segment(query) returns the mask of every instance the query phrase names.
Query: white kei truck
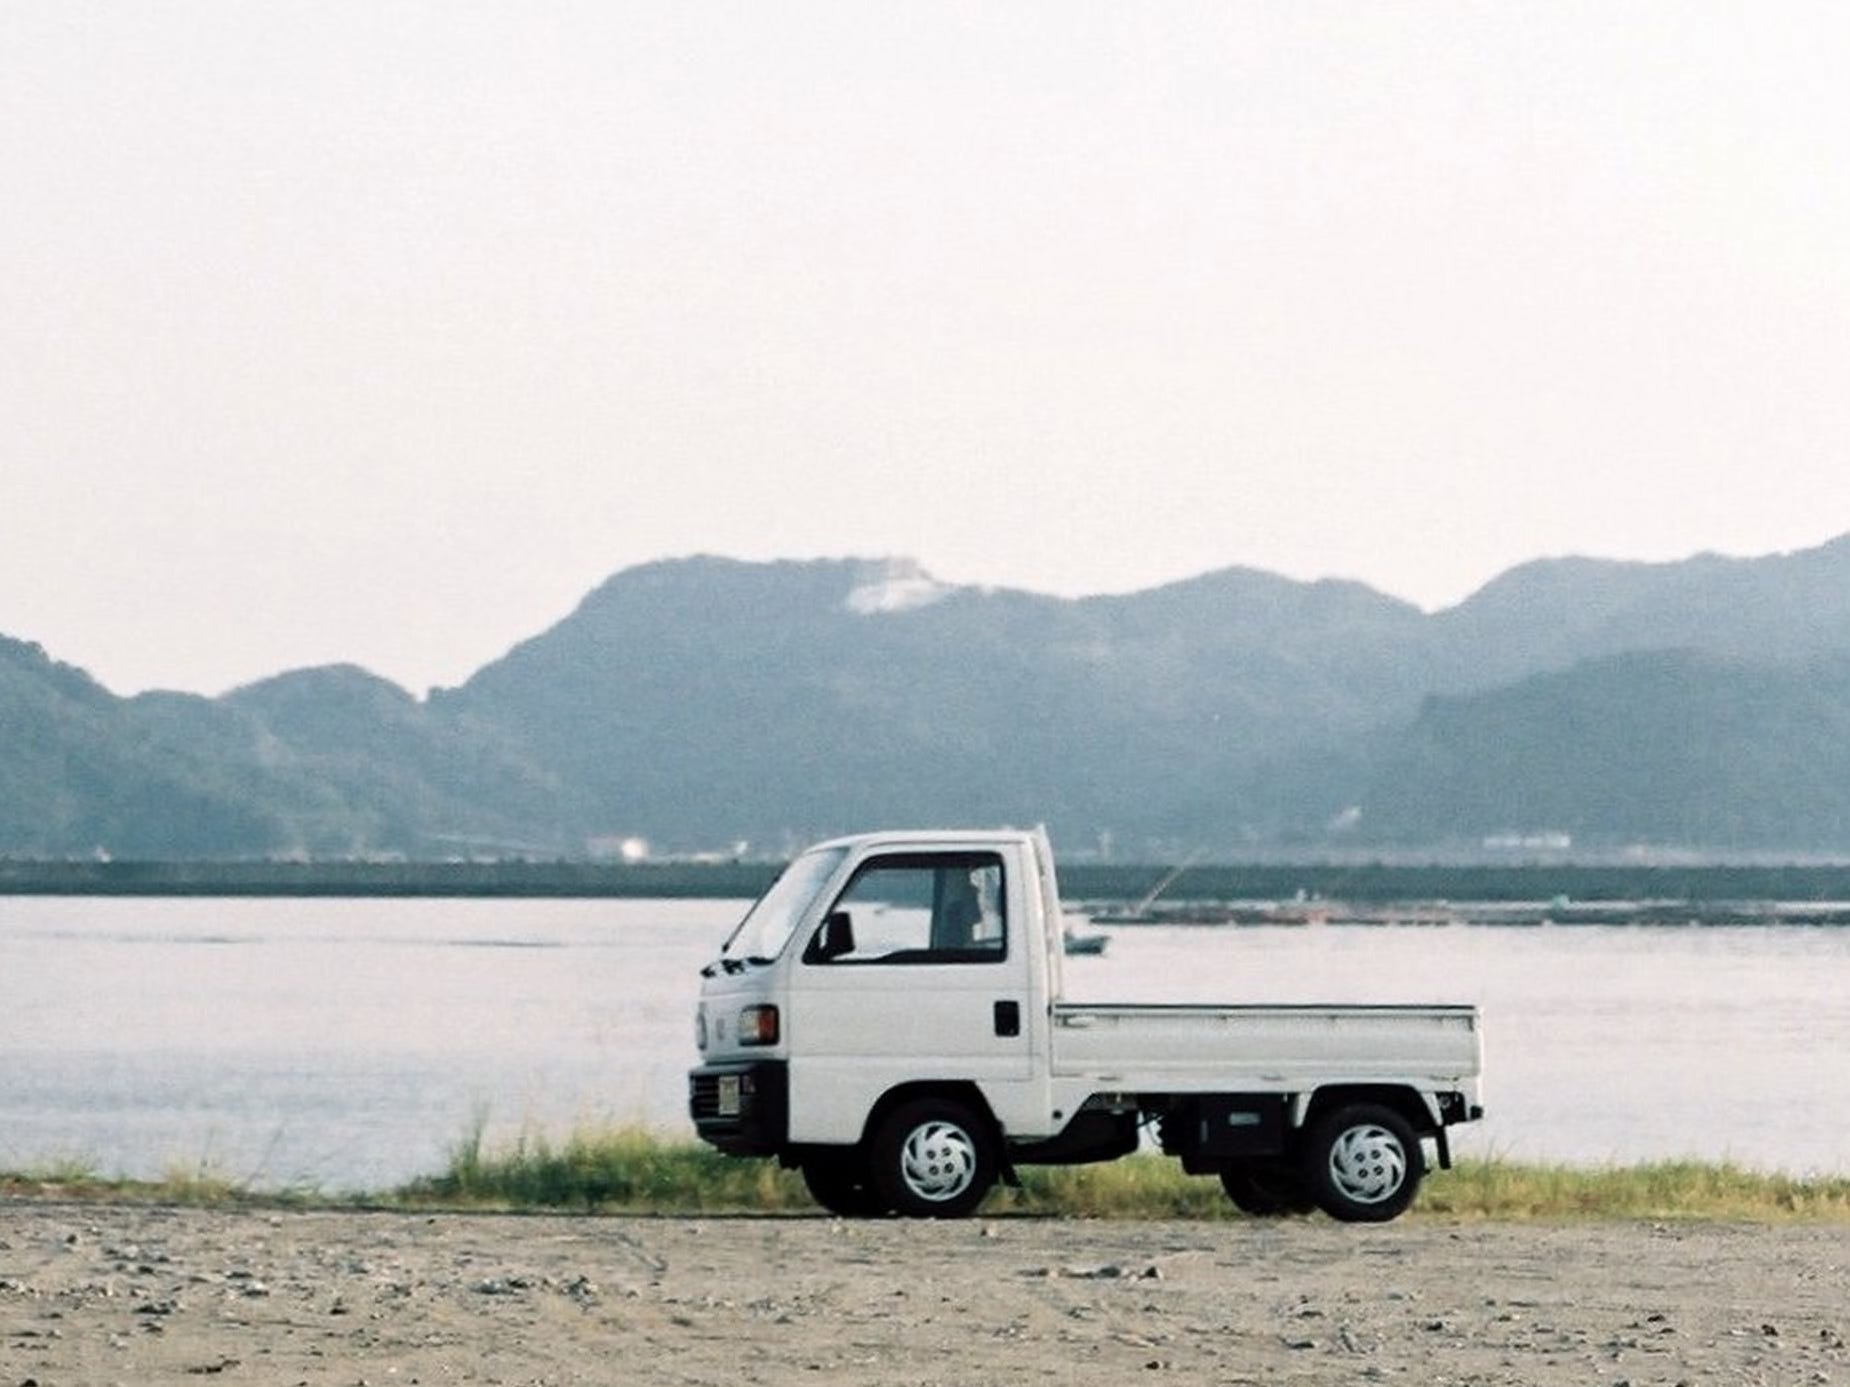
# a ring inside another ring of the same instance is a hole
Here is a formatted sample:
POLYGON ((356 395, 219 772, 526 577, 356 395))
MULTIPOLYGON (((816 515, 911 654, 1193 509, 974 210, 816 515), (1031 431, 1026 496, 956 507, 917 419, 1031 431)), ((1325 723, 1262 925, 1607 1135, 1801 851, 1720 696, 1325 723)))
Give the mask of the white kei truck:
POLYGON ((879 832, 824 842, 795 857, 704 969, 695 1030, 702 1063, 690 1073, 690 1115, 701 1138, 730 1155, 772 1157, 800 1171, 817 1203, 842 1217, 969 1215, 999 1179, 1013 1184, 1017 1166, 1108 1161, 1137 1150, 1146 1124, 1190 1174, 1217 1175, 1238 1208, 1256 1216, 1322 1210, 1341 1221, 1386 1222, 1411 1204, 1426 1167, 1425 1143, 1449 1167, 1448 1128, 1480 1117, 1481 1019, 1472 1005, 1142 1005, 1075 1003, 1062 1000, 1063 927, 1052 849, 1042 830, 879 832))

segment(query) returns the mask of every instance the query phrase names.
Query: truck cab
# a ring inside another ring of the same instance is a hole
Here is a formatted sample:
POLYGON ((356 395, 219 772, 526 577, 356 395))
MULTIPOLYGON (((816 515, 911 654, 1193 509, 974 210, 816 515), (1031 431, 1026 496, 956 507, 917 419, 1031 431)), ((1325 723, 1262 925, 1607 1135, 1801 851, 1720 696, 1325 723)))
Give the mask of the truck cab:
POLYGON ((798 856, 741 922, 703 973, 695 1030, 702 1063, 690 1073, 690 1112, 699 1136, 731 1155, 773 1157, 800 1170, 819 1203, 842 1215, 958 1216, 972 1211, 998 1179, 1013 1181, 1017 1165, 1108 1160, 1137 1149, 1145 1126, 1193 1173, 1214 1174, 1248 1212, 1275 1213, 1320 1206, 1339 1218, 1381 1220, 1404 1210, 1417 1188, 1429 1139, 1441 1163, 1449 1162, 1448 1126, 1477 1116, 1481 1047, 1474 1008, 1098 1006, 1062 1002, 1062 920, 1051 846, 1041 831, 937 831, 873 833, 821 843, 798 856))

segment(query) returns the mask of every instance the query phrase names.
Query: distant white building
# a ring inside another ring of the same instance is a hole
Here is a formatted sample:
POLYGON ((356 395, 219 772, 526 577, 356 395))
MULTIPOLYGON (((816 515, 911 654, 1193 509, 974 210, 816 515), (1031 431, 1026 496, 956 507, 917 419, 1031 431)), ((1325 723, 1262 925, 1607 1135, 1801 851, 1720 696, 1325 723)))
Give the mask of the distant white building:
POLYGON ((1482 847, 1489 852, 1565 852, 1571 849, 1573 840, 1571 834, 1558 831, 1501 834, 1484 837, 1482 847))
POLYGON ((588 855, 595 859, 615 859, 632 864, 647 860, 651 855, 651 847, 647 839, 639 836, 606 835, 589 839, 586 845, 588 855))

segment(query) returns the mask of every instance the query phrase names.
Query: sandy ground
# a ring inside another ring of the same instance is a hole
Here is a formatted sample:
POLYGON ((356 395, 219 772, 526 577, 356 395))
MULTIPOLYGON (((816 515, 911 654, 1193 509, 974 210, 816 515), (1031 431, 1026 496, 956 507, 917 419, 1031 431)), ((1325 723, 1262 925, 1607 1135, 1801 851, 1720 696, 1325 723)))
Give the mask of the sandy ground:
POLYGON ((362 1213, 246 1213, 50 1204, 0 1201, 0 1387, 219 1382, 275 1384, 738 1384, 1233 1383, 1850 1384, 1850 1229, 1830 1227, 1452 1225, 1421 1220, 1363 1229, 1314 1220, 1217 1224, 988 1220, 933 1224, 794 1218, 648 1219, 362 1213))

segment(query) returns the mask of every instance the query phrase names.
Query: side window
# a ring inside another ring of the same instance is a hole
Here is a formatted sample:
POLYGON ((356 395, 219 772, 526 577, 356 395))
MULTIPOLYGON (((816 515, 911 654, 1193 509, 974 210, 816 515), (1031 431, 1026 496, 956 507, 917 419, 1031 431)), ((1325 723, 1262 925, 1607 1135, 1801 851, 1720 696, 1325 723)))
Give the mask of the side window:
POLYGON ((805 951, 805 962, 824 964, 889 963, 997 963, 1006 957, 1007 939, 1002 861, 992 853, 931 854, 878 857, 860 868, 827 913, 825 920, 805 951))

